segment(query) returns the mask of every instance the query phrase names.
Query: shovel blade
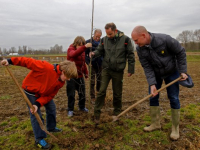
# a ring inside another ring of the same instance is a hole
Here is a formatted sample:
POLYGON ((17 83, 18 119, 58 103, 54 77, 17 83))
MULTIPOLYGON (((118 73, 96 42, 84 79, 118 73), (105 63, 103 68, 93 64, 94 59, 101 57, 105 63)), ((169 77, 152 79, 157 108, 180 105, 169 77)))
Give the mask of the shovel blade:
POLYGON ((113 122, 117 121, 118 119, 118 117, 116 116, 112 116, 113 122))

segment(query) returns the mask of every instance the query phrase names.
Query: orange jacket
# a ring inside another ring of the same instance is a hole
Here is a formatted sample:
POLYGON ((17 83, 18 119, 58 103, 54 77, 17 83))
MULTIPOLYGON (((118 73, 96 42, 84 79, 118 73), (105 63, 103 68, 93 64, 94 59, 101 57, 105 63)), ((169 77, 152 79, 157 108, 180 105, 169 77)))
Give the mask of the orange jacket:
POLYGON ((22 86, 23 89, 26 90, 31 93, 35 93, 36 97, 38 97, 37 101, 35 102, 37 103, 36 105, 40 107, 46 104, 54 98, 58 91, 58 90, 66 83, 60 80, 59 80, 61 73, 61 72, 59 69, 59 65, 55 66, 45 61, 37 60, 31 58, 21 57, 12 57, 11 59, 11 63, 14 65, 25 67, 31 70, 28 75, 27 75, 23 81, 22 86), (56 67, 56 71, 55 69, 56 67))

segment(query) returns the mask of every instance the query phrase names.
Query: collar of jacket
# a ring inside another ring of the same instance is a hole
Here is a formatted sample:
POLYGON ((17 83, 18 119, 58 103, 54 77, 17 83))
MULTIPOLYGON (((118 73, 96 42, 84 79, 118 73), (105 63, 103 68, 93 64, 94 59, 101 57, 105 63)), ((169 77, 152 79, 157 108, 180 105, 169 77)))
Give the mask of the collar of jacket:
POLYGON ((148 32, 150 36, 150 44, 148 45, 152 46, 154 38, 154 35, 152 33, 148 32))
POLYGON ((61 73, 62 73, 60 69, 59 70, 60 65, 56 64, 56 70, 54 67, 54 69, 57 73, 57 74, 61 75, 61 73))
POLYGON ((116 35, 116 39, 117 37, 121 37, 125 34, 119 30, 118 30, 116 35))

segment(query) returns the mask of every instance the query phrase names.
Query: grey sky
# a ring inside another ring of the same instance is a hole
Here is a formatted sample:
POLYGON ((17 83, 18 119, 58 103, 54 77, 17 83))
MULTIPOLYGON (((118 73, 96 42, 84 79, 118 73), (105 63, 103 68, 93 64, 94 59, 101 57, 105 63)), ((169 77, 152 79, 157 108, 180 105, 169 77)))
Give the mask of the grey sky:
MULTIPOLYGON (((92 0, 0 0, 0 48, 5 48, 16 47, 17 50, 19 46, 25 45, 34 49, 42 49, 40 48, 48 49, 56 44, 64 46, 63 47, 65 51, 73 41, 76 36, 81 35, 86 39, 90 39, 91 31, 92 5, 92 0)), ((103 36, 105 36, 104 25, 109 22, 114 22, 119 30, 120 30, 130 37, 131 32, 136 25, 144 25, 148 31, 158 33, 166 33, 175 38, 184 30, 191 30, 200 29, 200 17, 199 13, 200 5, 200 0, 139 0, 94 0, 94 28, 100 28, 103 32, 103 36)))

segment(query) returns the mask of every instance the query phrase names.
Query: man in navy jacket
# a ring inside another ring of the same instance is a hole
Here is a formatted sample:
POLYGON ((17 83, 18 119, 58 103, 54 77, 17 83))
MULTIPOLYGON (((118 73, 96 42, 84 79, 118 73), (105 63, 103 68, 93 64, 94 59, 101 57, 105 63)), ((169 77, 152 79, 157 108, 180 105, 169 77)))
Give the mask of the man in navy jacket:
MULTIPOLYGON (((102 59, 104 58, 100 57, 93 57, 92 59, 91 66, 92 64, 91 69, 91 76, 90 93, 91 101, 94 105, 95 97, 95 76, 96 78, 96 92, 98 92, 100 88, 101 82, 100 84, 101 76, 101 71, 102 59)), ((92 42, 91 41, 91 39, 89 39, 85 42, 87 43, 92 43, 92 47, 92 51, 94 51, 99 44, 100 43, 100 39, 102 34, 102 31, 100 29, 96 29, 94 32, 94 35, 92 39, 92 42)), ((89 54, 90 52, 90 48, 87 48, 85 52, 85 60, 89 68, 90 60, 89 54)))
MULTIPOLYGON (((157 89, 161 88, 163 80, 164 80, 166 84, 170 83, 181 75, 182 79, 180 80, 185 80, 188 78, 187 74, 187 66, 185 49, 181 46, 179 42, 170 36, 165 34, 155 33, 151 33, 147 31, 145 27, 141 26, 136 26, 132 32, 132 38, 136 45, 137 43, 137 53, 139 57, 140 62, 144 70, 149 86, 149 92, 153 95, 150 99, 150 106, 151 124, 149 127, 145 127, 143 131, 152 131, 161 128, 160 121, 159 95, 156 91, 157 89)), ((179 83, 177 82, 167 88, 167 94, 170 101, 172 121, 172 131, 169 137, 173 140, 177 140, 179 137, 179 127, 180 113, 179 90, 179 83)))

